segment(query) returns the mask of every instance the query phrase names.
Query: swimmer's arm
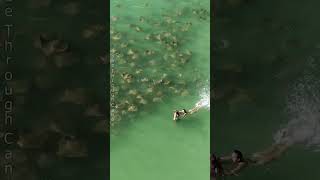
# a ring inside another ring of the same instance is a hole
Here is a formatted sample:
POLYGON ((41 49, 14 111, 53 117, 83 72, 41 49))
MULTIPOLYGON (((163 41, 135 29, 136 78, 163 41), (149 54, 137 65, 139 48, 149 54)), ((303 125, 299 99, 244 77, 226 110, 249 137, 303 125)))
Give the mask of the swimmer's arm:
POLYGON ((238 176, 239 174, 238 173, 245 167, 245 163, 240 163, 238 166, 228 172, 224 173, 227 175, 231 175, 238 176))
POLYGON ((263 165, 268 163, 274 160, 275 160, 283 155, 283 153, 285 153, 290 146, 290 145, 281 144, 277 144, 272 147, 272 151, 268 151, 268 153, 264 153, 264 152, 259 154, 259 153, 254 154, 254 156, 252 157, 252 161, 253 159, 255 165, 263 165))
POLYGON ((232 161, 232 157, 230 156, 223 156, 225 157, 220 157, 218 158, 220 162, 231 162, 232 161))
POLYGON ((177 115, 175 111, 173 114, 173 120, 176 121, 177 117, 177 115))

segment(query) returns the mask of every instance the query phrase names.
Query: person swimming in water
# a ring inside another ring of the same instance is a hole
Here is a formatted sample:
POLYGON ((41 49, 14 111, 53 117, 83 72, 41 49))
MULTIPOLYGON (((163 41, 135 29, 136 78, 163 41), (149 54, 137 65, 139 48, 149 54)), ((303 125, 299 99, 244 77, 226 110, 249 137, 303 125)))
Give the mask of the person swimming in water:
MULTIPOLYGON (((263 151, 255 153, 249 158, 247 159, 244 158, 242 153, 238 150, 234 150, 230 156, 221 157, 216 159, 221 163, 231 163, 232 168, 229 170, 223 171, 222 176, 234 176, 232 175, 238 176, 239 174, 238 173, 242 170, 249 165, 264 165, 271 162, 271 161, 275 160, 281 156, 287 151, 290 146, 290 144, 282 143, 277 143, 275 144, 263 151)), ((223 169, 222 166, 221 169, 223 169)))
POLYGON ((176 121, 181 119, 187 116, 188 115, 192 114, 200 110, 201 109, 201 105, 199 104, 195 104, 197 105, 193 108, 187 111, 186 109, 178 110, 180 111, 176 110, 174 111, 173 116, 173 120, 176 121))
POLYGON ((232 176, 236 176, 240 175, 238 173, 243 170, 247 166, 250 161, 251 160, 246 160, 243 155, 241 151, 237 150, 234 150, 231 154, 230 156, 226 156, 218 158, 218 161, 223 164, 230 164, 231 162, 231 169, 225 170, 223 171, 223 175, 232 176))
POLYGON ((188 113, 189 112, 185 109, 183 109, 179 111, 177 110, 175 110, 173 114, 173 120, 176 121, 181 119, 185 117, 188 113))

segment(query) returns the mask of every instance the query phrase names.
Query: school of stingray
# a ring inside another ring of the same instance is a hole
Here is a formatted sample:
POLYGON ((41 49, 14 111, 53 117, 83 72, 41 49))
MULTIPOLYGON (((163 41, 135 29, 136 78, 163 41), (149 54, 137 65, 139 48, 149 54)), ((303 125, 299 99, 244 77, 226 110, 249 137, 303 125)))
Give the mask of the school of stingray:
MULTIPOLYGON (((84 17, 87 11, 91 12, 91 18, 100 19, 105 16, 98 6, 86 7, 85 1, 78 2, 70 1, 61 2, 48 0, 43 1, 35 0, 24 1, 22 6, 16 5, 17 12, 23 12, 27 14, 17 13, 13 18, 20 17, 19 21, 14 18, 13 22, 19 27, 14 32, 14 51, 12 55, 14 60, 8 66, 4 61, 0 61, 1 76, 6 71, 12 72, 13 80, 1 83, 1 98, 13 100, 12 117, 13 125, 6 128, 3 122, 0 126, 1 130, 0 137, 5 138, 5 132, 13 132, 12 145, 2 145, 0 154, 1 168, 10 163, 15 167, 11 179, 41 179, 45 178, 74 179, 78 176, 86 177, 90 174, 78 169, 84 169, 95 173, 97 169, 105 167, 105 160, 98 161, 94 160, 94 156, 104 156, 99 151, 105 149, 94 147, 104 145, 108 128, 105 112, 106 106, 105 93, 101 87, 105 79, 107 51, 100 44, 104 42, 108 32, 106 22, 93 21, 88 22, 84 17), (3 91, 4 85, 13 89, 13 96, 5 96, 3 91), (74 22, 76 33, 72 30, 68 23, 71 18, 74 22), (94 50, 87 48, 85 44, 91 44, 95 46, 94 50), (7 150, 11 151, 12 158, 7 158, 8 154, 7 150), (74 165, 67 165, 76 161, 74 165), (90 144, 93 140, 96 144, 90 144), (54 17, 59 17, 57 21, 54 17), (103 138, 103 142, 98 140, 103 138), (51 173, 52 169, 56 173, 51 173)), ((3 27, 0 32, 0 48, 3 49, 7 32, 3 27)), ((0 179, 8 179, 8 174, 1 170, 0 179)))
MULTIPOLYGON (((188 19, 195 18, 201 21, 209 21, 210 12, 207 9, 201 7, 197 8, 186 8, 172 12, 164 12, 160 18, 149 16, 148 17, 140 16, 133 18, 128 23, 128 17, 116 16, 111 16, 110 23, 110 34, 111 80, 111 127, 115 127, 120 122, 130 119, 134 116, 142 109, 146 110, 148 105, 163 102, 167 98, 175 96, 187 96, 191 94, 192 90, 190 84, 200 86, 201 84, 201 72, 195 70, 193 76, 189 79, 188 74, 189 72, 184 69, 191 66, 192 61, 196 61, 193 50, 185 47, 192 42, 191 32, 194 27, 188 19)), ((121 8, 120 5, 115 8, 121 8)))

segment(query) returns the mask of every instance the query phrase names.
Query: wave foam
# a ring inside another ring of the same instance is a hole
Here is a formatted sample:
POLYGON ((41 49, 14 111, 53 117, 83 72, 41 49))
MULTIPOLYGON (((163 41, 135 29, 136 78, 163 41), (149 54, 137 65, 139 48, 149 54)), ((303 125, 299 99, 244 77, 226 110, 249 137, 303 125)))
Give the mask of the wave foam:
POLYGON ((274 136, 274 141, 277 143, 283 143, 292 145, 295 144, 301 144, 307 147, 310 147, 316 150, 320 150, 320 85, 320 81, 317 77, 318 66, 314 64, 313 60, 309 62, 308 66, 305 70, 302 77, 297 80, 293 85, 292 90, 287 99, 287 112, 290 120, 284 125, 284 127, 277 131, 274 136))
POLYGON ((197 107, 210 109, 210 92, 209 88, 206 87, 206 88, 201 89, 200 94, 200 99, 196 104, 197 107))

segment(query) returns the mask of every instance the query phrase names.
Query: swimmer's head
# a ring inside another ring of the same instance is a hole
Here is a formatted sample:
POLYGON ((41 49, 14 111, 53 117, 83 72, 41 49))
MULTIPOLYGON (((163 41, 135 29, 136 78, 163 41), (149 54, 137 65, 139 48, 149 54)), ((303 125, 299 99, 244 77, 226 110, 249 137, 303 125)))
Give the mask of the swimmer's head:
POLYGON ((239 150, 235 150, 233 151, 231 157, 232 155, 232 161, 235 162, 239 162, 243 161, 243 155, 239 150))
POLYGON ((177 121, 179 114, 177 110, 175 110, 173 114, 174 114, 173 121, 177 121))

